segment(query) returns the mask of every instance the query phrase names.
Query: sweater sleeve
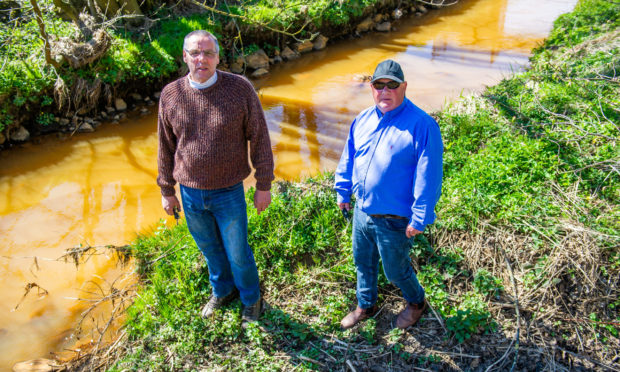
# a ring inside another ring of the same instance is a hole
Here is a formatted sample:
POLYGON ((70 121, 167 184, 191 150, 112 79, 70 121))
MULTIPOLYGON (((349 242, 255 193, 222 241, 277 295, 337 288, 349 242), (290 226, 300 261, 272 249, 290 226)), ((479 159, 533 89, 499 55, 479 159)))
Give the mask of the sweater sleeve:
POLYGON ((256 189, 263 191, 269 191, 274 177, 274 164, 269 134, 264 113, 258 96, 250 84, 251 89, 248 93, 248 115, 247 122, 245 126, 245 136, 250 142, 250 157, 252 165, 255 169, 256 189))
POLYGON ((175 150, 176 151, 177 140, 172 127, 167 120, 166 111, 166 100, 164 95, 162 94, 159 105, 158 122, 158 172, 157 183, 160 188, 163 196, 171 196, 175 195, 174 187, 176 183, 173 177, 175 150))

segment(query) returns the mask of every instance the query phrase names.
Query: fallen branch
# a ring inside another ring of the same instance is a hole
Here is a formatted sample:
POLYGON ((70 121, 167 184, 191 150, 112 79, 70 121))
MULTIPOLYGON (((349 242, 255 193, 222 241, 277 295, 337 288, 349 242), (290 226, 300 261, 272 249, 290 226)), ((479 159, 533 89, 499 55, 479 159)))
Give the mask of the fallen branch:
POLYGON ((16 311, 26 297, 28 295, 32 288, 38 288, 38 293, 39 297, 48 295, 49 293, 48 291, 41 287, 36 283, 28 283, 25 288, 25 292, 21 299, 18 303, 12 310, 12 311, 16 311))

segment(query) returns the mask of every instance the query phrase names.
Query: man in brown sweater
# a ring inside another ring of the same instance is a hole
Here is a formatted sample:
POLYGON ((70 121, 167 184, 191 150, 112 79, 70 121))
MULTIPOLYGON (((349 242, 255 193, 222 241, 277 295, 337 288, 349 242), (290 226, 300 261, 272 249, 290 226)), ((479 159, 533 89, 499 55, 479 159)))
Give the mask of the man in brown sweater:
POLYGON ((183 58, 189 69, 189 74, 167 85, 161 92, 158 120, 159 149, 158 154, 158 184, 161 188, 163 208, 170 216, 181 208, 173 187, 179 182, 182 202, 189 230, 208 264, 212 295, 202 310, 203 317, 209 317, 219 308, 239 296, 243 305, 243 325, 257 320, 262 310, 257 267, 247 240, 247 213, 242 181, 249 175, 248 153, 255 171, 256 185, 254 204, 259 214, 271 203, 270 190, 274 166, 269 136, 262 107, 253 86, 245 78, 215 69, 219 61, 219 46, 217 40, 211 33, 200 30, 189 33, 184 39, 183 58))

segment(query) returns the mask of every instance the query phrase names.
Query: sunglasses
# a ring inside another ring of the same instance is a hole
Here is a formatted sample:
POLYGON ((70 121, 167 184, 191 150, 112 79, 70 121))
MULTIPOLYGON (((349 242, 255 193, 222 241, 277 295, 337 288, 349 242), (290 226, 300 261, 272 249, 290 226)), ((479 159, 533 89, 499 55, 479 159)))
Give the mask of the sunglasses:
POLYGON ((395 81, 390 81, 386 83, 384 82, 373 82, 372 85, 376 90, 383 90, 386 85, 390 90, 398 89, 397 88, 402 84, 395 81))

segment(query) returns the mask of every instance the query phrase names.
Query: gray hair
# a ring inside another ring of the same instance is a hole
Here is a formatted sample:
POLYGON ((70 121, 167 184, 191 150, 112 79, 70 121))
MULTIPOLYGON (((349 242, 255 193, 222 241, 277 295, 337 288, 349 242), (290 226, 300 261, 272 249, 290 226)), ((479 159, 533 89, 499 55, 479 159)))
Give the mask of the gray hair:
POLYGON ((215 52, 219 54, 219 50, 220 50, 218 41, 216 37, 211 33, 207 31, 203 30, 196 30, 187 34, 184 39, 183 45, 183 49, 187 51, 186 47, 189 39, 194 36, 208 37, 212 40, 215 46, 215 52))

